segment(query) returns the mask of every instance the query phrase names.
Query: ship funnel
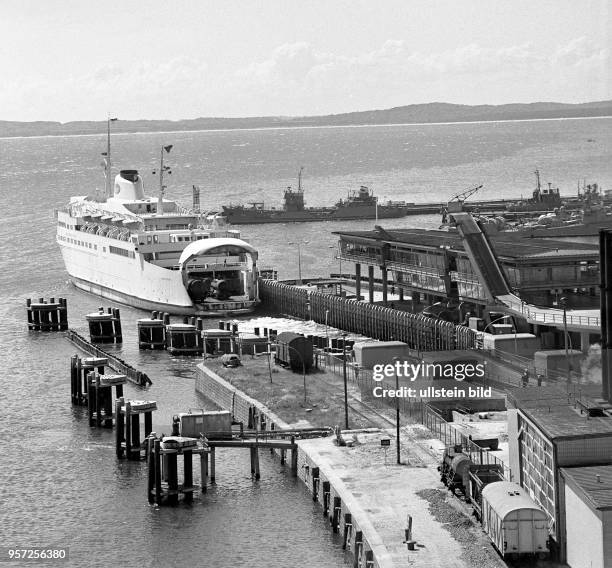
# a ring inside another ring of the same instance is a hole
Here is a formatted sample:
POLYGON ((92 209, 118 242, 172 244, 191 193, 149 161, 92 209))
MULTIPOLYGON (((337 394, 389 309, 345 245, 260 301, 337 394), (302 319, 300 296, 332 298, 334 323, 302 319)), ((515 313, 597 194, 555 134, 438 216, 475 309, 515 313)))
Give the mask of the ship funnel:
POLYGON ((114 190, 114 197, 119 199, 131 201, 145 199, 143 183, 142 179, 137 170, 121 170, 119 174, 115 177, 114 190))

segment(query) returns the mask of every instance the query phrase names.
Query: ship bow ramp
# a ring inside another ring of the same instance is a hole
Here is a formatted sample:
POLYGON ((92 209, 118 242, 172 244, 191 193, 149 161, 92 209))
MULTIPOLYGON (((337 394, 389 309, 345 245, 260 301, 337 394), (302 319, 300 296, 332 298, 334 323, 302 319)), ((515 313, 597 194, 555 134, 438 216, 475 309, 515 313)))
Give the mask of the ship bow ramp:
POLYGON ((210 238, 196 241, 189 244, 183 251, 179 260, 179 268, 185 288, 194 303, 200 303, 208 301, 251 300, 256 298, 256 271, 257 251, 249 244, 239 239, 233 238, 210 238))

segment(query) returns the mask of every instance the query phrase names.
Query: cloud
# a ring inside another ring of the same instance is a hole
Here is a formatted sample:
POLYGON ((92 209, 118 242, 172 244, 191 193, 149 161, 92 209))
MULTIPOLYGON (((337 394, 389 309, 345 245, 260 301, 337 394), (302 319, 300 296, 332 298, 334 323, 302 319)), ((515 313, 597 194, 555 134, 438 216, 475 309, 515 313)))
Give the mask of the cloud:
POLYGON ((110 111, 126 118, 178 118, 200 116, 297 115, 341 112, 394 106, 434 100, 472 104, 554 100, 572 102, 611 98, 610 68, 610 49, 599 46, 590 37, 576 37, 559 46, 526 43, 509 46, 489 47, 473 42, 438 52, 427 52, 413 49, 402 39, 389 39, 375 49, 350 56, 321 50, 311 43, 301 41, 279 45, 266 58, 245 64, 242 68, 224 67, 222 54, 214 61, 207 61, 205 56, 180 57, 157 61, 141 61, 129 66, 124 63, 109 62, 85 73, 42 77, 24 74, 8 78, 0 95, 0 106, 6 119, 28 115, 28 119, 96 119, 110 111))

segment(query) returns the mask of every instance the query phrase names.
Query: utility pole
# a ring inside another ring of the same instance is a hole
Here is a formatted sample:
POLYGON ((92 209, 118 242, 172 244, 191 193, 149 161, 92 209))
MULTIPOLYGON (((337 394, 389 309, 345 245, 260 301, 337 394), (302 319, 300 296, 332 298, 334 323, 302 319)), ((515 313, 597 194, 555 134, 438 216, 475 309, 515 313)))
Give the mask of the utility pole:
POLYGON ((347 430, 349 429, 348 410, 348 401, 347 378, 347 372, 346 349, 346 338, 347 334, 343 332, 342 336, 343 340, 343 372, 344 394, 344 400, 345 422, 345 429, 347 430))
MULTIPOLYGON (((401 459, 400 436, 400 413, 399 398, 400 397, 396 396, 396 442, 397 464, 401 466, 401 459)), ((399 392, 399 379, 398 366, 399 358, 394 356, 393 360, 395 364, 395 371, 396 393, 399 392)))

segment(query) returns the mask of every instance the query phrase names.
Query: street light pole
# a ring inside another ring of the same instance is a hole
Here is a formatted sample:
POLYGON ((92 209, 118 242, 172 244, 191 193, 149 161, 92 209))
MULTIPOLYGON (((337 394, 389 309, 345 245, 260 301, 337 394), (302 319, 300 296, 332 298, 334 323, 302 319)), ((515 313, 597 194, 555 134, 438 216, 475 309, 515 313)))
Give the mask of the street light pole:
POLYGON ((347 430, 349 429, 348 410, 348 398, 347 379, 346 344, 346 339, 347 333, 342 333, 343 341, 343 372, 344 394, 344 400, 345 422, 345 429, 347 430))
MULTIPOLYGON (((400 441, 400 413, 399 398, 400 397, 396 396, 396 442, 397 464, 401 466, 400 441)), ((394 357, 393 360, 395 364, 395 371, 396 393, 399 392, 399 376, 397 363, 400 359, 398 357, 394 357)))

